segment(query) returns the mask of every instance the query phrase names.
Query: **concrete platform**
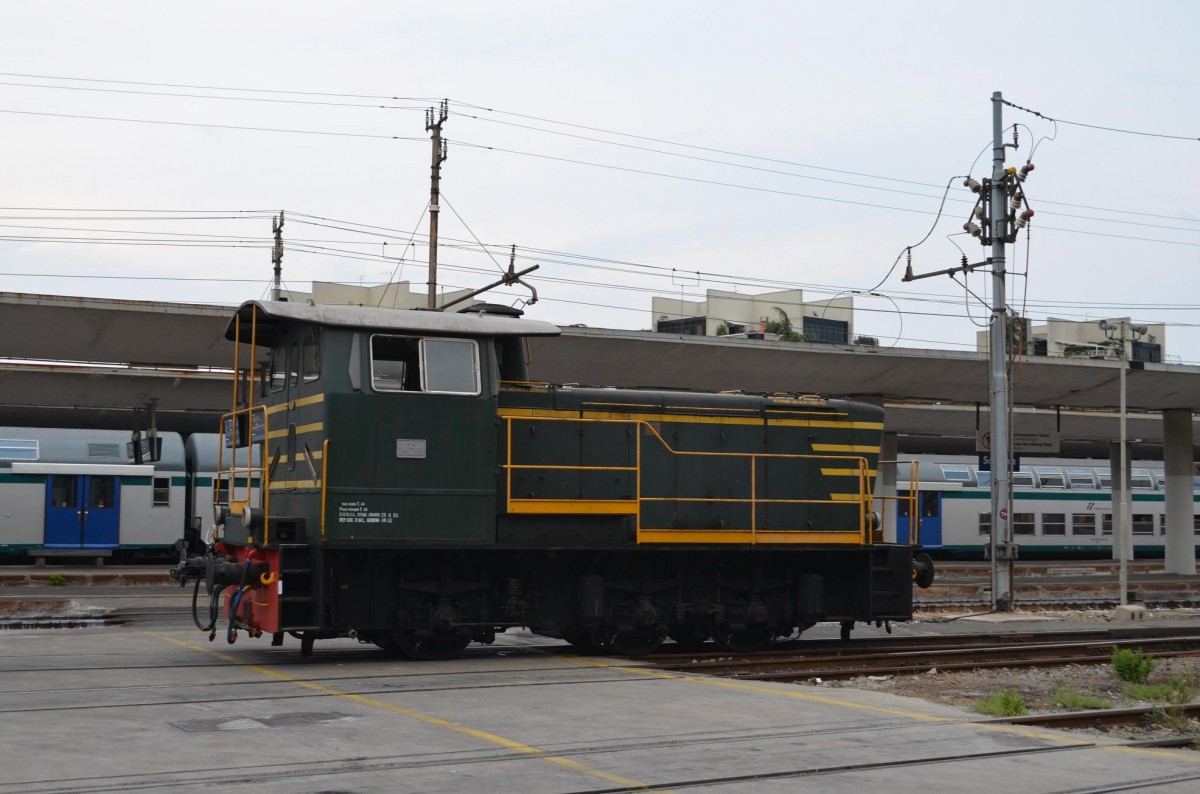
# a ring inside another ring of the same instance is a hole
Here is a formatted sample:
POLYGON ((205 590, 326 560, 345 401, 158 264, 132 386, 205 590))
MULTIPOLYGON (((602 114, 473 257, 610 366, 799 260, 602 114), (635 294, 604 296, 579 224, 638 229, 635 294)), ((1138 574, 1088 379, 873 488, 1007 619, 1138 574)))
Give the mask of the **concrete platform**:
MULTIPOLYGON (((151 791, 250 790, 266 792, 605 792, 631 790, 742 792, 868 792, 1116 790, 1120 785, 1166 792, 1195 791, 1200 780, 1200 752, 1127 748, 1087 735, 978 722, 979 715, 922 701, 848 689, 735 681, 651 670, 630 661, 576 657, 564 649, 530 648, 528 637, 504 637, 504 648, 440 664, 398 661, 348 639, 318 643, 313 659, 301 660, 295 639, 273 649, 265 639, 210 643, 190 625, 176 620, 157 627, 0 631, 0 710, 4 715, 0 760, 0 794, 93 791, 151 791)), ((968 629, 958 622, 907 628, 951 632, 968 629)))

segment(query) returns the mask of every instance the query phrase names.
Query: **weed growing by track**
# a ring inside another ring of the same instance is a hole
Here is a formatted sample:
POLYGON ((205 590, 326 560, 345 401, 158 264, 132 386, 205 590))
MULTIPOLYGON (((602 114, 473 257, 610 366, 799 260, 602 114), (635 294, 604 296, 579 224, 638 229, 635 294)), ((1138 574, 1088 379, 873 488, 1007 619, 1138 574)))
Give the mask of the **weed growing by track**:
POLYGON ((1013 690, 1002 691, 994 690, 975 704, 976 711, 992 716, 1003 717, 1023 716, 1028 714, 1028 710, 1020 693, 1013 690))
POLYGON ((1155 667, 1155 662, 1151 657, 1139 649, 1114 648, 1112 659, 1112 667, 1114 672, 1120 680, 1135 684, 1144 684, 1155 667))

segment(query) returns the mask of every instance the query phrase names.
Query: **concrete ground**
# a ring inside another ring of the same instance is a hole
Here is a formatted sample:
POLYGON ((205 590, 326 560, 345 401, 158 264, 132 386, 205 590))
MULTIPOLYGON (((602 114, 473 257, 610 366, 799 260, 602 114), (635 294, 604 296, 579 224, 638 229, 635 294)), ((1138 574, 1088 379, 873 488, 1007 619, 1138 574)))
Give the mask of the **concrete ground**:
MULTIPOLYGON (((1093 736, 981 722, 978 714, 907 698, 847 689, 735 681, 651 670, 633 661, 573 656, 568 649, 526 634, 505 635, 492 650, 473 645, 463 659, 433 663, 399 661, 351 640, 318 642, 312 659, 300 659, 295 639, 273 649, 267 639, 209 642, 181 612, 191 592, 92 591, 60 594, 85 606, 139 611, 127 624, 100 628, 0 630, 0 794, 65 792, 247 790, 259 792, 598 792, 631 790, 728 792, 1003 791, 1035 792, 1145 790, 1180 793, 1200 790, 1200 752, 1121 746, 1093 736)), ((897 625, 897 634, 972 631, 993 624, 962 620, 897 625)), ((1017 615, 1004 629, 1018 628, 1031 617, 1017 615)), ((855 635, 883 632, 864 626, 855 635)))

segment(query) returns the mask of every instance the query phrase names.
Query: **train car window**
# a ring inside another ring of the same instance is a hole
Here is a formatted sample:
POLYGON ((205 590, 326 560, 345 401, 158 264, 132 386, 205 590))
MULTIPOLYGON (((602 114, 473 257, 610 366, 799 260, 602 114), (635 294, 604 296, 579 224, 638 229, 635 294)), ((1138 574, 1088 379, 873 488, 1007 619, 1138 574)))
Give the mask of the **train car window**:
POLYGON ((1045 535, 1062 536, 1066 534, 1066 514, 1062 513, 1044 513, 1042 516, 1042 527, 1041 534, 1045 535))
POLYGON ((1102 514, 1102 519, 1101 534, 1111 536, 1112 534, 1112 513, 1102 514))
POLYGON ((154 477, 152 483, 152 507, 170 507, 170 478, 166 477, 154 477))
POLYGON ((91 476, 89 486, 89 507, 96 508, 111 508, 115 506, 116 486, 116 478, 109 476, 91 476))
POLYGON ((10 440, 0 439, 0 460, 17 460, 26 461, 39 459, 39 442, 35 440, 10 440))
POLYGON ((1142 468, 1136 468, 1131 470, 1130 482, 1132 490, 1154 490, 1154 480, 1149 470, 1142 468))
POLYGON ((1033 467, 1042 488, 1065 488, 1065 480, 1062 471, 1059 467, 1033 467))
POLYGON ((966 465, 956 464, 942 464, 941 469, 945 480, 952 482, 971 482, 971 473, 966 465))
POLYGON ((897 491, 897 516, 900 518, 909 518, 909 501, 910 491, 897 491))
POLYGON ((1195 514, 1193 517, 1194 534, 1200 534, 1200 514, 1195 514))
POLYGON ((379 335, 373 335, 371 339, 371 375, 373 388, 378 391, 420 391, 420 338, 379 335))
POLYGON ((1152 514, 1132 514, 1132 533, 1135 535, 1154 535, 1155 516, 1152 514))
POLYGON ((302 376, 305 383, 317 380, 320 374, 320 329, 312 328, 310 333, 302 342, 302 376))
POLYGON ((1152 473, 1155 479, 1156 485, 1158 489, 1165 489, 1165 472, 1162 470, 1153 470, 1152 473))
POLYGON ((1072 515, 1072 523, 1071 534, 1081 536, 1096 536, 1096 521, 1094 513, 1077 513, 1072 515))
POLYGON ((1033 472, 1028 468, 1023 466, 1013 471, 1012 476, 1012 486, 1034 487, 1035 484, 1033 472))
POLYGON ((937 492, 928 492, 922 495, 922 511, 921 515, 924 517, 937 517, 939 513, 939 501, 937 492))
POLYGON ((1091 469, 1079 467, 1066 467, 1066 475, 1072 489, 1096 489, 1096 483, 1094 475, 1091 469))
POLYGON ((979 515, 979 535, 991 535, 991 512, 981 512, 979 515))
POLYGON ((1111 489, 1112 480, 1111 479, 1111 472, 1109 468, 1097 468, 1096 470, 1100 489, 1105 490, 1111 489))
POLYGON ((286 348, 274 348, 272 350, 267 372, 267 381, 271 392, 278 392, 284 389, 286 382, 286 348))
POLYGON ((976 481, 979 487, 990 487, 991 481, 991 471, 980 470, 977 466, 973 468, 975 473, 976 481))
POLYGON ((51 506, 55 508, 78 508, 77 486, 79 479, 73 476, 51 476, 51 506))
POLYGON ((424 370, 422 379, 423 389, 428 392, 447 394, 476 395, 480 394, 480 382, 478 348, 475 340, 427 338, 422 340, 422 358, 424 370))
POLYGON ((300 346, 298 342, 293 342, 290 347, 290 351, 288 360, 289 364, 289 380, 290 386, 294 387, 298 385, 299 381, 300 357, 300 346))
POLYGON ((1013 531, 1015 535, 1034 535, 1036 530, 1035 525, 1035 514, 1030 512, 1013 512, 1013 531))

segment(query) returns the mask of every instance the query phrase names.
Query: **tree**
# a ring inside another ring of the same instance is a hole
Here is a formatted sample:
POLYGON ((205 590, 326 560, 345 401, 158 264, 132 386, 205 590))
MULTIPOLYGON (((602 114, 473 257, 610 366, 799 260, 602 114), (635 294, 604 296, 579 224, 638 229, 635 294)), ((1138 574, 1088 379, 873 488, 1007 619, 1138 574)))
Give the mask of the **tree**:
POLYGON ((768 320, 765 324, 764 330, 769 333, 776 334, 781 340, 794 342, 803 341, 807 341, 808 336, 795 331, 789 316, 784 310, 777 306, 772 308, 779 316, 779 320, 768 320))

